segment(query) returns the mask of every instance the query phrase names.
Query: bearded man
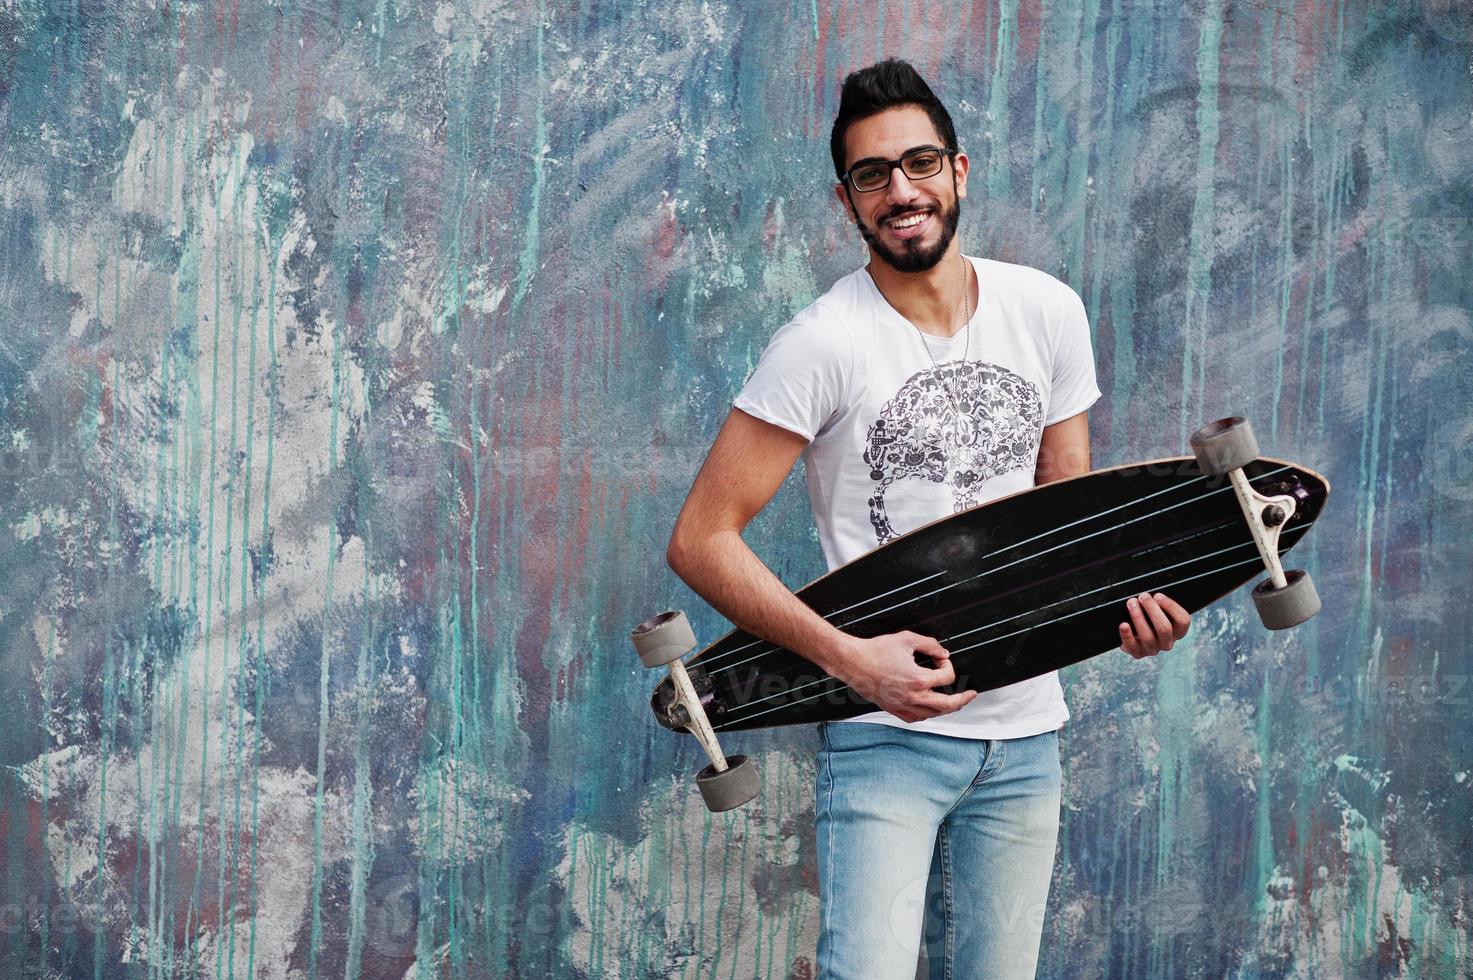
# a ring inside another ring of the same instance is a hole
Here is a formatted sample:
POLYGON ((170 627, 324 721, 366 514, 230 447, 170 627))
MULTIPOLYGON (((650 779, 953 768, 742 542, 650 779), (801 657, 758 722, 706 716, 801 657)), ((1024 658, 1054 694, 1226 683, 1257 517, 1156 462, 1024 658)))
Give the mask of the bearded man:
MULTIPOLYGON (((1038 269, 963 255, 956 234, 969 166, 946 109, 911 65, 890 59, 846 78, 831 138, 836 196, 868 245, 869 259, 775 333, 715 440, 675 525, 666 556, 674 572, 740 628, 806 657, 877 706, 870 714, 819 725, 815 813, 820 894, 819 971, 829 980, 911 980, 923 947, 932 978, 1013 978, 1034 976, 1057 839, 1061 781, 1057 732, 1069 715, 1056 672, 985 693, 937 691, 957 680, 948 652, 935 638, 907 632, 864 638, 844 633, 800 602, 744 543, 740 534, 803 456, 809 496, 825 557, 831 570, 922 524, 1015 491, 1090 471, 1087 409, 1099 396, 1085 309, 1073 289, 1038 269)), ((1120 627, 1122 649, 1139 659, 1169 648, 1189 630, 1189 613, 1160 593, 1129 600, 1120 627)))

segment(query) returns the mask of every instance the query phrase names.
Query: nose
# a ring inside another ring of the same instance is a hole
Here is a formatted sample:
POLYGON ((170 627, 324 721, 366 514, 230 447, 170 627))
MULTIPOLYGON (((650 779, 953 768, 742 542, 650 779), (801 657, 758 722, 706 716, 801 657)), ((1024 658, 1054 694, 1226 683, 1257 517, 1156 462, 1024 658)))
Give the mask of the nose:
POLYGON ((896 164, 892 169, 890 183, 887 191, 886 200, 889 205, 901 205, 911 203, 918 197, 919 193, 900 165, 896 164))

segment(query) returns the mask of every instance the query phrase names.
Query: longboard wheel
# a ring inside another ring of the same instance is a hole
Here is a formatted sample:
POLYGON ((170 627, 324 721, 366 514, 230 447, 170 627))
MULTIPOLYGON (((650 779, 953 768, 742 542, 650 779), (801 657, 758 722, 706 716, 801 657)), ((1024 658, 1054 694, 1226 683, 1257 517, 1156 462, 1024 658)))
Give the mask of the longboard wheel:
POLYGON ((1190 444, 1200 466, 1206 476, 1223 476, 1232 470, 1240 468, 1258 457, 1259 449, 1250 424, 1241 416, 1231 416, 1209 423, 1198 430, 1190 437, 1190 444))
POLYGON ((745 755, 734 755, 727 758, 728 768, 719 772, 711 765, 707 765, 697 776, 697 783, 708 810, 712 812, 721 812, 733 809, 750 801, 758 794, 760 782, 756 766, 745 755))
POLYGON ((644 666, 648 668, 658 668, 677 660, 696 646, 696 639, 692 628, 683 612, 677 610, 662 613, 645 621, 631 631, 631 639, 644 666))
POLYGON ((1282 588, 1274 588, 1271 578, 1260 583, 1252 590, 1252 597, 1263 625, 1270 630, 1282 630, 1301 624, 1315 615, 1321 609, 1321 603, 1312 579, 1307 572, 1301 569, 1285 570, 1286 586, 1282 588))

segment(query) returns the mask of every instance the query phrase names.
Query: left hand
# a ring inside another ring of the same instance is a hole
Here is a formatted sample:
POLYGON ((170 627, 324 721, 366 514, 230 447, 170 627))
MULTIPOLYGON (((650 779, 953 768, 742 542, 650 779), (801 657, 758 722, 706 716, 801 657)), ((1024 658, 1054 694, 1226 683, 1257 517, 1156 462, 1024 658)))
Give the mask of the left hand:
POLYGON ((1171 649, 1175 642, 1186 635, 1190 626, 1190 614, 1180 605, 1162 593, 1142 594, 1127 601, 1129 621, 1120 623, 1121 649, 1136 659, 1154 656, 1161 651, 1171 649))

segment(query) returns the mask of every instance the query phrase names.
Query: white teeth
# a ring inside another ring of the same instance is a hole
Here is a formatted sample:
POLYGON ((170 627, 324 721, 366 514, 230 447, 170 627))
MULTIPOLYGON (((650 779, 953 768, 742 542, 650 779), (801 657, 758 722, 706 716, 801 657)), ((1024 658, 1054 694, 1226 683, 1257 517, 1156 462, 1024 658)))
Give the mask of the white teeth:
POLYGON ((903 229, 915 226, 927 218, 927 213, 921 213, 901 219, 890 222, 892 228, 903 229))

